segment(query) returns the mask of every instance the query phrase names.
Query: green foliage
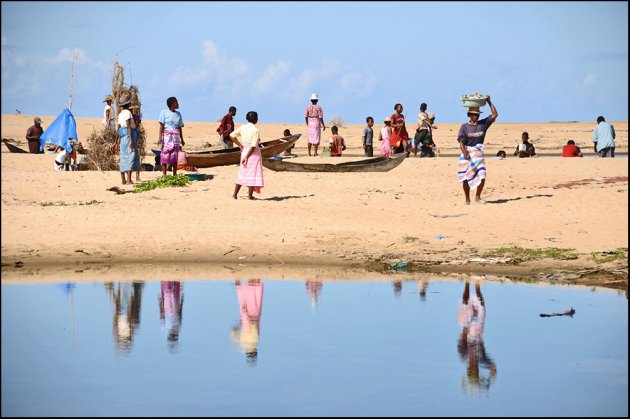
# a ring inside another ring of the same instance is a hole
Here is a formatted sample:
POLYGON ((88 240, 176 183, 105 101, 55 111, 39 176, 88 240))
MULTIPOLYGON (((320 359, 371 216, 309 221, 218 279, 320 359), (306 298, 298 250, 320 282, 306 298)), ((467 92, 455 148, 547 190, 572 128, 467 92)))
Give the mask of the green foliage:
POLYGON ((618 249, 611 252, 592 252, 591 255, 593 260, 597 263, 605 263, 617 260, 622 260, 627 259, 627 252, 622 249, 618 249), (598 256, 603 255, 603 258, 598 256))
POLYGON ((419 237, 406 236, 402 239, 407 243, 413 242, 419 239, 417 238, 419 237))
POLYGON ((175 176, 171 175, 162 176, 156 180, 151 181, 143 182, 139 184, 134 184, 134 188, 133 193, 138 193, 152 190, 158 188, 163 188, 177 186, 184 186, 191 183, 190 182, 189 178, 183 174, 179 173, 175 176))
POLYGON ((61 206, 82 205, 95 205, 101 203, 103 203, 103 201, 91 200, 93 201, 83 202, 79 201, 78 203, 67 203, 64 201, 58 201, 54 202, 50 201, 41 202, 40 205, 44 207, 53 206, 61 206))
POLYGON ((516 246, 510 247, 501 247, 494 250, 494 253, 501 256, 512 257, 521 261, 535 260, 548 258, 566 260, 577 259, 578 255, 573 251, 576 249, 561 248, 551 247, 553 248, 533 249, 529 249, 516 246))

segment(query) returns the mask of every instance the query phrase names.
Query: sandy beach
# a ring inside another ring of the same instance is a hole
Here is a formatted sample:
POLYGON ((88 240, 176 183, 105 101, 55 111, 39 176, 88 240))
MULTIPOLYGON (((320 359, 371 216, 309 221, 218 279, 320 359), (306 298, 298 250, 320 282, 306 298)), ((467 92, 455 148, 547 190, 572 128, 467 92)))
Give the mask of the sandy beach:
MULTIPOLYGON (((121 185, 119 172, 53 172, 54 154, 13 154, 2 144, 2 263, 3 281, 50 271, 59 276, 89 265, 104 270, 150 263, 159 272, 177 275, 175 267, 192 266, 192 262, 220 266, 222 272, 302 272, 322 272, 323 268, 376 273, 392 263, 409 262, 417 269, 430 272, 457 272, 535 277, 573 284, 596 284, 627 290, 628 204, 628 156, 608 159, 594 158, 590 135, 595 122, 503 123, 499 121, 491 127, 486 138, 487 179, 482 202, 465 205, 463 191, 456 177, 458 148, 456 137, 460 124, 439 124, 433 136, 442 154, 436 158, 408 158, 398 167, 387 173, 281 173, 264 170, 265 186, 257 201, 248 201, 244 189, 238 201, 231 198, 238 169, 237 165, 199 169, 213 178, 180 188, 159 189, 143 193, 118 195, 106 189, 121 185), (520 263, 495 251, 515 246, 527 249, 572 248, 578 259, 546 258, 520 263), (527 131, 540 157, 520 160, 512 155, 523 131, 527 131), (585 154, 585 158, 560 158, 561 147, 572 138, 585 154), (626 259, 602 263, 605 253, 625 249, 626 259), (494 157, 500 148, 507 151, 509 158, 500 160, 494 157)), ((361 136, 363 124, 349 125, 339 130, 348 146, 343 158, 307 157, 305 124, 265 124, 263 120, 258 124, 263 140, 279 138, 285 128, 304 134, 293 151, 299 156, 292 161, 335 162, 362 159, 361 136)), ((187 150, 202 150, 207 142, 217 146, 216 121, 207 122, 185 122, 184 135, 187 150)), ((34 116, 2 115, 2 138, 14 138, 19 146, 28 149, 24 135, 34 116)), ((77 118, 78 137, 84 145, 92 129, 100 129, 100 118, 77 118)), ((612 122, 617 133, 616 154, 628 154, 627 122, 612 122)), ((144 120, 150 147, 157 148, 158 121, 144 120)), ((161 172, 142 172, 142 180, 156 180, 161 172)), ((40 115, 45 130, 56 117, 40 115)), ((142 271, 146 279, 155 273, 145 266, 142 271)), ((154 164, 153 155, 148 155, 143 162, 154 164)), ((204 275, 201 268, 190 276, 204 275)), ((377 119, 375 133, 383 126, 377 119)), ((139 272, 127 269, 127 277, 139 272)), ((321 137, 327 141, 329 130, 321 137)))

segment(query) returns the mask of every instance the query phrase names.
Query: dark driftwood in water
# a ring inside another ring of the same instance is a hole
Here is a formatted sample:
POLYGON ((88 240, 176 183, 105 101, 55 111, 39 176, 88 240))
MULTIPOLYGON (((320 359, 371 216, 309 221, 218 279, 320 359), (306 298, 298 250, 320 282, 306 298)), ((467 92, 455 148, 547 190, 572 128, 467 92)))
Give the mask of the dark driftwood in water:
MULTIPOLYGON (((194 167, 203 168, 236 164, 240 164, 241 151, 239 147, 234 147, 227 149, 210 151, 192 152, 187 152, 187 164, 194 167)), ((271 157, 275 154, 280 154, 295 144, 296 141, 300 138, 301 134, 296 134, 291 136, 263 142, 261 142, 261 152, 263 159, 271 157)))
POLYGON ((556 313, 544 314, 545 313, 540 314, 540 317, 544 317, 561 316, 568 316, 573 317, 574 313, 575 315, 575 311, 572 306, 571 308, 566 310, 566 311, 560 313, 556 313))
POLYGON ((264 167, 274 171, 305 172, 384 172, 389 171, 401 164, 406 157, 406 153, 400 153, 392 156, 378 157, 357 161, 345 162, 336 164, 328 163, 306 163, 288 162, 271 159, 264 159, 263 162, 264 167))

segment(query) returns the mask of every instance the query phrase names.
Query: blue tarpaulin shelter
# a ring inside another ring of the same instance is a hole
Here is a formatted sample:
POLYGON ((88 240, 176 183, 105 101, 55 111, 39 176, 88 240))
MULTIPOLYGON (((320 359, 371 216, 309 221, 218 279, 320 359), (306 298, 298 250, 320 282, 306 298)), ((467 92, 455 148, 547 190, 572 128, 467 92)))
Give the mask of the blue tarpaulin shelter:
POLYGON ((43 151, 47 141, 55 145, 63 147, 69 154, 72 150, 70 143, 70 139, 78 139, 76 128, 76 122, 70 110, 66 108, 49 126, 40 137, 40 151, 43 151))

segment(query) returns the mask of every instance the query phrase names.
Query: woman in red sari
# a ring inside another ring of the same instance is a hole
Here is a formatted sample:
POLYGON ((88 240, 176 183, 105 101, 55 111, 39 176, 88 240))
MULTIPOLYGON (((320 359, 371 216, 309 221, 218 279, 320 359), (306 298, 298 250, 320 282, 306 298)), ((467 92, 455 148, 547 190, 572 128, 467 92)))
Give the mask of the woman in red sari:
POLYGON ((402 115, 403 107, 400 103, 397 103, 393 109, 397 112, 391 116, 391 122, 392 132, 391 143, 394 153, 408 152, 408 146, 409 136, 405 124, 405 117, 406 116, 402 115))

